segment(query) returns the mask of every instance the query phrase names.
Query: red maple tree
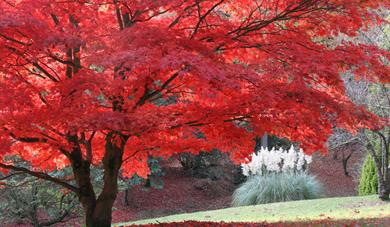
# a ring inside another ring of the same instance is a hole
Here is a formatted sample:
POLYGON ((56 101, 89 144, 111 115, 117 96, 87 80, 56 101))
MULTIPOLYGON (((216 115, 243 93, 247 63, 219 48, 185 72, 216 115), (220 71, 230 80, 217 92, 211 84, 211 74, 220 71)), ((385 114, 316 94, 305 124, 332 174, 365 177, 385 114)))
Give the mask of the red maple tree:
POLYGON ((354 131, 362 127, 373 128, 380 127, 382 120, 360 107, 355 105, 346 97, 340 72, 351 70, 359 77, 375 81, 390 82, 389 67, 383 63, 390 54, 373 46, 345 42, 335 47, 327 47, 327 41, 342 33, 348 36, 356 36, 357 30, 383 22, 370 13, 370 9, 389 6, 387 1, 335 0, 133 0, 75 0, 61 1, 39 0, 1 0, 0 5, 0 143, 0 166, 5 170, 21 171, 59 184, 76 193, 84 209, 87 226, 110 226, 111 211, 117 192, 117 178, 119 174, 147 176, 149 170, 146 161, 148 156, 168 157, 176 153, 206 151, 217 148, 230 153, 233 160, 240 161, 253 151, 253 137, 265 132, 300 142, 307 152, 320 151, 327 152, 324 145, 334 126, 354 131), (102 165, 105 172, 102 192, 97 196, 91 184, 90 165, 102 165), (75 183, 50 176, 49 171, 72 166, 75 183), (32 169, 23 168, 3 158, 14 154, 31 163, 32 169))

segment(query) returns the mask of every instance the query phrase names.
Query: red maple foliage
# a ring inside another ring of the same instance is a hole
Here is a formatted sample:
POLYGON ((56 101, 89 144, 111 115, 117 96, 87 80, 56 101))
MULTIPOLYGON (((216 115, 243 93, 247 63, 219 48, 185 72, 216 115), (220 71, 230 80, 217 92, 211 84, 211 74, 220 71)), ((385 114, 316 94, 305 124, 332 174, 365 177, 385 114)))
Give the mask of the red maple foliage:
POLYGON ((386 0, 241 0, 237 1, 225 0, 75 0, 61 1, 39 0, 2 0, 0 6, 0 156, 17 155, 31 163, 34 169, 26 169, 5 161, 0 163, 3 169, 21 171, 62 185, 78 194, 86 213, 87 226, 109 226, 111 209, 117 193, 116 180, 120 171, 126 177, 135 173, 145 177, 148 173, 147 156, 169 156, 183 151, 196 152, 217 148, 230 153, 234 160, 241 161, 254 149, 253 137, 265 132, 300 142, 307 152, 320 151, 327 152, 324 145, 334 126, 354 131, 362 127, 373 128, 381 127, 381 119, 354 104, 346 97, 340 73, 349 70, 355 72, 358 78, 384 82, 390 82, 389 67, 382 62, 390 57, 389 53, 373 46, 344 42, 334 47, 328 47, 327 42, 341 33, 355 37, 357 31, 382 22, 379 18, 370 13, 370 9, 390 6, 386 0), (91 165, 103 164, 105 171, 103 192, 97 197, 91 186, 89 170, 91 165), (46 172, 67 166, 72 166, 76 185, 51 176, 46 172))

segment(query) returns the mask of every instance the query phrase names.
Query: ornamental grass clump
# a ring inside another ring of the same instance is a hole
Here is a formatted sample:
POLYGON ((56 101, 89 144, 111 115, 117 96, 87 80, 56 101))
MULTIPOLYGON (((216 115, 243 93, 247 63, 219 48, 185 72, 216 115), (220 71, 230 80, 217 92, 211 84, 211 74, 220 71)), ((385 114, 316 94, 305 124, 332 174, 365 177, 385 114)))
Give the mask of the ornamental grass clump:
POLYGON ((304 154, 303 149, 296 150, 292 145, 289 150, 285 150, 281 148, 277 149, 272 148, 271 150, 262 147, 258 152, 251 155, 251 162, 241 164, 242 169, 244 175, 248 177, 252 175, 265 175, 271 173, 295 172, 304 171, 307 169, 307 165, 311 163, 312 159, 311 156, 304 154))
POLYGON ((234 206, 240 206, 253 205, 277 202, 291 201, 298 200, 315 199, 321 197, 323 190, 321 185, 315 177, 303 172, 296 173, 290 172, 276 174, 274 173, 261 176, 252 176, 234 192, 232 204, 234 206))
POLYGON ((251 162, 242 164, 243 174, 248 177, 246 182, 243 183, 233 194, 232 206, 242 206, 278 202, 309 199, 315 199, 321 197, 323 190, 321 183, 315 177, 308 174, 306 170, 308 165, 311 161, 311 156, 305 155, 302 149, 297 150, 292 146, 289 150, 275 149, 270 150, 263 148, 252 156, 251 162))

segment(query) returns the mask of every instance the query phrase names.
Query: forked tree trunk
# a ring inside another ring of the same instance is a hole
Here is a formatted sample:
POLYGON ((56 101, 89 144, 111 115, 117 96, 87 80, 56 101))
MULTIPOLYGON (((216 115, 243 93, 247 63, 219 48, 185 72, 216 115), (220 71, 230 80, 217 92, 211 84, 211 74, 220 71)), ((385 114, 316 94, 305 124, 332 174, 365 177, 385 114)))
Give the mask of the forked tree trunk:
POLYGON ((118 190, 117 184, 115 176, 119 173, 119 169, 112 172, 117 172, 111 175, 109 180, 105 179, 104 182, 104 187, 102 192, 97 199, 94 193, 88 194, 84 194, 84 196, 78 197, 84 209, 85 221, 87 227, 107 227, 111 226, 112 216, 112 210, 114 202, 115 202, 118 190))
MULTIPOLYGON (((109 227, 111 226, 112 218, 112 212, 113 202, 116 200, 107 200, 105 201, 101 201, 96 203, 95 207, 92 210, 84 209, 85 215, 85 223, 87 227, 109 227)), ((94 204, 89 204, 92 205, 94 204)))
POLYGON ((84 209, 84 211, 85 223, 87 227, 107 227, 111 226, 112 218, 112 210, 113 204, 115 200, 115 197, 110 199, 101 200, 97 199, 92 199, 93 195, 88 196, 83 198, 80 198, 80 202, 81 202, 84 209))
POLYGON ((122 158, 125 144, 128 138, 129 137, 118 134, 110 133, 106 136, 105 153, 103 159, 104 176, 103 179, 103 190, 97 199, 92 183, 90 173, 90 161, 84 160, 82 157, 81 150, 76 146, 73 151, 70 158, 72 162, 72 167, 76 182, 79 188, 79 192, 78 194, 79 200, 83 207, 85 218, 85 223, 87 227, 110 227, 112 219, 112 210, 118 191, 118 184, 117 182, 119 173, 122 163, 122 158))

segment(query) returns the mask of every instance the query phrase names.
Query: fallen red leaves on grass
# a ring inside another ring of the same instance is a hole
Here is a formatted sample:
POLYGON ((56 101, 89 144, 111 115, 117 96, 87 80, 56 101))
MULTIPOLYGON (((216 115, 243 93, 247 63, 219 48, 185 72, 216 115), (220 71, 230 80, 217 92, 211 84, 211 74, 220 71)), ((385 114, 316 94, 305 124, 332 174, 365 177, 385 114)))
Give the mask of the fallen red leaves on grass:
POLYGON ((207 222, 189 221, 181 222, 159 223, 155 224, 135 225, 125 225, 130 226, 135 227, 133 226, 152 227, 175 227, 179 226, 196 227, 264 227, 273 226, 277 227, 300 226, 345 226, 349 226, 349 227, 365 225, 369 224, 371 226, 390 226, 390 215, 388 218, 380 219, 365 219, 352 221, 350 220, 335 220, 329 219, 319 220, 307 222, 285 222, 271 223, 263 222, 259 223, 259 222, 254 223, 248 222, 232 222, 228 223, 224 222, 207 222))

